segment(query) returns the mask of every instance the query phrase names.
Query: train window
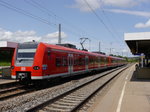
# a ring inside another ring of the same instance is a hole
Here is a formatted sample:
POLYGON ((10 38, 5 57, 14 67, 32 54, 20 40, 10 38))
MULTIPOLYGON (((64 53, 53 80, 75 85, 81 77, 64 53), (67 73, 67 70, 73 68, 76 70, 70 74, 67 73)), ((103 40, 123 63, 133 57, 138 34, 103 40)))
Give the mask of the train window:
POLYGON ((78 65, 78 59, 76 55, 74 58, 74 66, 78 65))
POLYGON ((67 58, 65 57, 62 58, 63 66, 67 66, 68 65, 67 62, 67 58))
POLYGON ((105 64, 104 57, 100 57, 100 64, 105 64))
POLYGON ((51 53, 48 49, 48 53, 47 51, 48 56, 50 56, 50 52, 51 53))
POLYGON ((89 64, 91 64, 92 60, 90 56, 89 60, 89 64))
POLYGON ((56 58, 56 66, 59 67, 62 65, 61 58, 57 57, 56 58))
POLYGON ((79 60, 78 57, 75 61, 75 65, 79 65, 79 60))
POLYGON ((99 62, 98 56, 96 59, 96 64, 100 63, 99 62))
POLYGON ((18 53, 18 57, 16 58, 33 58, 35 54, 36 53, 25 52, 27 53, 18 53))
POLYGON ((82 58, 79 58, 79 65, 82 65, 82 58))
POLYGON ((19 58, 24 59, 29 59, 29 58, 33 59, 36 51, 36 49, 18 49, 17 59, 21 59, 19 58))
POLYGON ((91 58, 89 56, 89 64, 91 64, 91 58))
POLYGON ((82 65, 85 65, 85 58, 83 56, 82 61, 82 65))
POLYGON ((94 64, 95 60, 94 57, 91 57, 90 62, 92 64, 94 64))
POLYGON ((92 57, 92 64, 94 64, 94 57, 92 57))
POLYGON ((102 59, 104 65, 106 62, 104 56, 102 59))
POLYGON ((109 58, 104 59, 106 60, 106 64, 109 64, 111 61, 111 59, 109 58))
POLYGON ((74 66, 83 65, 85 65, 85 57, 83 57, 75 56, 74 59, 74 66))
POLYGON ((112 63, 115 63, 117 61, 114 59, 112 59, 112 63))

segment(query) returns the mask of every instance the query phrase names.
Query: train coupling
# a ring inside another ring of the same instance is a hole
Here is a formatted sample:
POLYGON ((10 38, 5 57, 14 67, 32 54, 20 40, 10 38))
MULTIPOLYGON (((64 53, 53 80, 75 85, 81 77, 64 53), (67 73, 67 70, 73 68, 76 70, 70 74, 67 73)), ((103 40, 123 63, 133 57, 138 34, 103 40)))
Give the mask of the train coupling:
POLYGON ((27 73, 19 73, 18 76, 19 79, 23 79, 27 78, 27 73))
POLYGON ((22 72, 24 73, 17 73, 17 79, 22 80, 26 79, 30 79, 30 74, 26 72, 22 72))

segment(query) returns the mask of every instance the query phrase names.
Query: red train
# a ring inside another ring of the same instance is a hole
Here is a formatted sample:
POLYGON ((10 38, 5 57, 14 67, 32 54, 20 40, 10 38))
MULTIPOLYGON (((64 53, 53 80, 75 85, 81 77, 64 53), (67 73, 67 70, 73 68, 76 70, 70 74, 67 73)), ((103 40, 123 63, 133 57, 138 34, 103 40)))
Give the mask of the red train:
POLYGON ((123 65, 125 60, 121 58, 118 58, 95 53, 69 48, 56 45, 52 45, 45 43, 39 42, 41 43, 31 42, 26 42, 28 43, 24 43, 18 44, 18 46, 14 53, 14 55, 12 61, 12 65, 11 69, 12 73, 12 77, 13 79, 26 80, 36 80, 47 79, 57 77, 61 77, 74 75, 94 71, 111 67, 114 67, 123 65))

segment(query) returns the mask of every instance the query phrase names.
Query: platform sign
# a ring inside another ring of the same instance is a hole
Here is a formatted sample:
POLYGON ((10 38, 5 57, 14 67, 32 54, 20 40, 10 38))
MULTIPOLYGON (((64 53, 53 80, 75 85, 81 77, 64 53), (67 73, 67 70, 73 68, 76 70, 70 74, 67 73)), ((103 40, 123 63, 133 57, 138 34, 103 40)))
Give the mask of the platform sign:
POLYGON ((141 53, 141 66, 143 69, 144 65, 144 60, 145 56, 144 53, 141 53))
POLYGON ((141 58, 145 58, 145 57, 144 53, 141 53, 141 58))

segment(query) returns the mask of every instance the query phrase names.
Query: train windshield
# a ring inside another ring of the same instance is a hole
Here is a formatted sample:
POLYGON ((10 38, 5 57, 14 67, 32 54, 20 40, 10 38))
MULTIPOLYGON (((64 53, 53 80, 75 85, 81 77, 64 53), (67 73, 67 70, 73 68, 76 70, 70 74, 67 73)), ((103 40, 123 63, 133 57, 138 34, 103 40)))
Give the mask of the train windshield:
POLYGON ((16 66, 32 66, 33 62, 34 56, 35 55, 38 44, 36 43, 23 43, 21 44, 20 45, 19 43, 17 52, 16 57, 17 55, 16 60, 16 66))
POLYGON ((17 59, 33 59, 36 51, 36 49, 18 49, 17 59))

